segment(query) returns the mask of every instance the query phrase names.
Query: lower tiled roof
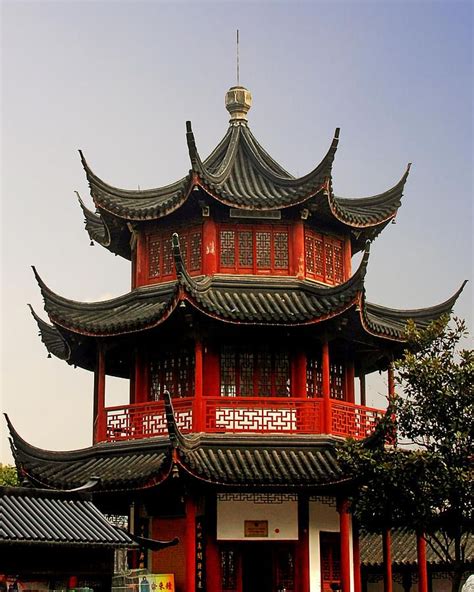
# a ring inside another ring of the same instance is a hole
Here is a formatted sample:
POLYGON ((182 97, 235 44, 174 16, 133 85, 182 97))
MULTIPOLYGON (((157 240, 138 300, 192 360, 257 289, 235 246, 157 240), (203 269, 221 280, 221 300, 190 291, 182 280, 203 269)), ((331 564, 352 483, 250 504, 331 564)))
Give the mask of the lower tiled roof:
POLYGON ((251 437, 221 436, 217 438, 206 437, 200 440, 198 446, 189 447, 183 446, 179 453, 181 463, 185 470, 197 478, 211 483, 238 486, 254 485, 259 486, 274 486, 283 485, 287 487, 318 486, 336 483, 347 480, 336 458, 336 440, 327 437, 314 436, 303 439, 289 436, 267 437, 251 437))
MULTIPOLYGON (((412 531, 400 528, 391 531, 391 552, 392 564, 397 565, 413 565, 417 563, 417 555, 416 534, 412 531)), ((368 533, 361 533, 360 540, 360 552, 362 565, 366 567, 373 566, 381 566, 383 562, 382 536, 380 534, 368 533)), ((433 538, 428 536, 429 541, 426 547, 427 562, 433 564, 442 564, 441 558, 434 548, 439 549, 439 547, 433 538)), ((474 535, 467 535, 466 557, 468 561, 474 561, 474 535)), ((442 557, 445 554, 441 551, 439 551, 442 557)))
POLYGON ((39 544, 62 544, 78 546, 115 547, 135 546, 132 539, 124 532, 112 526, 90 500, 76 494, 65 494, 43 490, 3 487, 0 491, 0 545, 16 543, 39 544))

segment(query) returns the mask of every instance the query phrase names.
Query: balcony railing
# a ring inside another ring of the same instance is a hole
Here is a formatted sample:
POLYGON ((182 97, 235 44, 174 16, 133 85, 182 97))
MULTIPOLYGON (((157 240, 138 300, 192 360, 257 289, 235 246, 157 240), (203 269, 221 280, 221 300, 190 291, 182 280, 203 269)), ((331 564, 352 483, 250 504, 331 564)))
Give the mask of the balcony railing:
MULTIPOLYGON (((173 399, 174 414, 178 426, 183 433, 202 431, 209 433, 243 433, 316 434, 324 433, 324 398, 305 399, 301 398, 213 397, 203 397, 202 401, 192 398, 173 399)), ((98 441, 113 441, 137 439, 166 435, 167 429, 164 405, 163 401, 158 401, 106 408, 99 427, 98 441)), ((334 435, 361 439, 373 432, 377 420, 383 415, 383 411, 347 402, 331 399, 329 403, 330 407, 330 429, 325 431, 334 435)))

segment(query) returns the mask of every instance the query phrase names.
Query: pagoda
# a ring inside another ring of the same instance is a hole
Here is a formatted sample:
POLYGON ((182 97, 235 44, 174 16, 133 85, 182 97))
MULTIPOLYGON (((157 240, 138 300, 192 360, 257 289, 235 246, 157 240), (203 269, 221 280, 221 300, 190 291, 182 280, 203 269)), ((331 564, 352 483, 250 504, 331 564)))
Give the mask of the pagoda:
POLYGON ((354 483, 337 462, 337 445, 346 438, 367 439, 385 410, 367 407, 365 377, 376 371, 388 372, 388 397, 394 393, 392 362, 404 351, 406 323, 411 319, 421 328, 450 312, 462 288, 443 304, 411 311, 390 309, 366 301, 364 284, 371 243, 397 215, 410 166, 393 187, 378 195, 352 200, 333 193, 332 167, 339 140, 338 128, 321 163, 303 177, 295 178, 272 159, 255 138, 247 124, 252 94, 238 85, 225 94, 230 124, 221 142, 207 158, 201 159, 190 122, 185 125, 191 168, 179 181, 156 189, 124 191, 99 178, 80 153, 96 211, 80 202, 90 240, 131 262, 131 291, 114 299, 94 303, 69 300, 53 292, 35 270, 50 324, 32 311, 49 354, 94 373, 93 445, 81 450, 58 452, 42 450, 25 441, 9 423, 14 458, 21 473, 34 486, 71 490, 95 479, 94 501, 104 512, 128 516, 130 531, 156 539, 179 537, 179 545, 156 553, 147 549, 129 554, 131 567, 147 567, 151 573, 173 573, 178 592, 327 592, 338 588, 345 592, 360 592, 358 536, 352 529, 348 496, 354 483), (106 376, 122 377, 130 382, 129 404, 106 407, 106 376), (355 254, 363 253, 357 269, 351 268, 355 254))

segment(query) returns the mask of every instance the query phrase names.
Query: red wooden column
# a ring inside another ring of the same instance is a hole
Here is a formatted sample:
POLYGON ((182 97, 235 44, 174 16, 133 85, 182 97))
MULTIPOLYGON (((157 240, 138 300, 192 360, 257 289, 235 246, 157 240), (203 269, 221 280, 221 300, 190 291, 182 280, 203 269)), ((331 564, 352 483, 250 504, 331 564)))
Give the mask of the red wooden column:
POLYGON ((323 405, 322 431, 327 434, 331 433, 332 429, 331 407, 330 394, 330 366, 329 345, 327 337, 325 335, 322 345, 322 383, 323 405))
POLYGON ((390 403, 393 399, 395 395, 395 388, 394 369, 392 361, 389 365, 387 372, 388 376, 388 394, 390 403))
POLYGON ((307 496, 298 495, 298 509, 299 541, 297 547, 297 556, 296 589, 300 592, 310 592, 310 562, 309 539, 309 501, 307 496))
POLYGON ((305 274, 305 259, 304 236, 304 224, 302 220, 298 220, 293 226, 292 237, 292 261, 290 273, 300 279, 304 278, 305 274))
POLYGON ((218 252, 217 229, 215 222, 209 217, 205 217, 203 225, 203 275, 214 275, 217 271, 218 267, 217 263, 218 252))
POLYGON ((366 406, 366 379, 365 374, 361 374, 359 378, 360 384, 360 403, 362 406, 366 406))
POLYGON ((384 528, 382 535, 383 550, 384 586, 384 592, 392 592, 393 587, 392 584, 392 572, 391 549, 391 533, 389 528, 384 528))
POLYGON ((352 360, 346 359, 345 380, 346 378, 346 397, 348 402, 355 403, 355 384, 354 386, 355 376, 354 361, 352 360))
POLYGON ((193 432, 199 432, 203 431, 204 423, 203 388, 203 350, 201 338, 196 337, 195 344, 195 376, 193 414, 193 432))
POLYGON ((136 347, 135 354, 134 383, 135 389, 134 403, 140 403, 145 402, 149 399, 148 366, 146 356, 142 350, 136 347))
POLYGON ((97 343, 97 350, 96 363, 94 373, 94 419, 93 423, 94 427, 93 434, 93 443, 104 441, 106 436, 106 432, 105 399, 105 349, 102 343, 97 343))
POLYGON ((185 545, 186 577, 185 578, 186 584, 185 588, 186 592, 195 592, 196 574, 196 505, 194 500, 188 495, 185 502, 186 520, 185 545))
POLYGON ((206 500, 207 529, 206 548, 206 592, 221 592, 221 569, 219 549, 216 537, 217 535, 217 517, 216 498, 214 495, 211 499, 210 495, 206 500))
POLYGON ((351 260, 352 256, 352 249, 350 236, 345 238, 344 245, 344 280, 347 281, 351 276, 351 268, 352 264, 351 260))
POLYGON ((352 521, 353 561, 354 592, 362 592, 361 573, 360 545, 359 534, 359 528, 354 519, 352 521))
POLYGON ((349 511, 349 501, 347 498, 343 498, 338 501, 338 508, 340 527, 340 546, 341 568, 341 586, 342 592, 350 592, 351 575, 350 570, 350 531, 351 521, 349 511))
POLYGON ((292 369, 292 384, 291 395, 300 398, 306 398, 307 394, 306 389, 306 370, 307 362, 306 355, 304 351, 299 350, 294 353, 292 361, 293 366, 292 369))
POLYGON ((417 534, 417 552, 418 574, 418 592, 428 592, 428 575, 427 568, 426 545, 426 541, 423 533, 419 532, 417 534))
POLYGON ((146 284, 148 279, 147 266, 148 255, 147 250, 147 238, 144 232, 137 233, 136 241, 136 245, 135 270, 136 275, 135 280, 135 286, 141 286, 146 284))
POLYGON ((203 396, 215 397, 220 396, 220 357, 215 344, 211 343, 207 343, 203 352, 203 396))

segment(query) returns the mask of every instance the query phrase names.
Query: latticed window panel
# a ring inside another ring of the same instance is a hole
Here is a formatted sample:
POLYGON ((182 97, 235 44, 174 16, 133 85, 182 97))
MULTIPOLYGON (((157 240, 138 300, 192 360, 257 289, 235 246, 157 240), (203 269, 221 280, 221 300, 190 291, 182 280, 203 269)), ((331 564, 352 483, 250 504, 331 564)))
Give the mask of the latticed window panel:
MULTIPOLYGON (((148 277, 150 280, 171 279, 175 277, 175 268, 174 264, 171 238, 173 231, 169 231, 155 234, 148 237, 148 277)), ((178 231, 182 258, 189 272, 196 274, 202 272, 202 228, 182 229, 178 231)))
POLYGON ((284 590, 287 592, 295 592, 295 557, 294 548, 285 546, 281 548, 275 549, 275 559, 274 563, 276 567, 276 584, 277 590, 284 590))
POLYGON ((322 375, 321 360, 320 356, 316 358, 317 357, 308 356, 307 359, 306 373, 307 387, 307 396, 310 398, 319 397, 323 397, 322 388, 322 375))
POLYGON ((313 278, 329 284, 341 284, 344 280, 344 272, 343 249, 344 245, 343 241, 338 239, 317 233, 307 229, 305 233, 305 249, 306 275, 313 278))
POLYGON ((237 554, 235 550, 236 549, 229 548, 220 550, 221 585, 222 592, 237 592, 238 587, 237 564, 237 554))
POLYGON ((289 265, 288 232, 274 232, 274 265, 275 269, 288 269, 289 265))
POLYGON ((161 258, 162 244, 161 238, 155 238, 149 241, 149 278, 161 277, 161 258))
POLYGON ((334 283, 334 248, 332 242, 326 241, 325 248, 325 278, 328 283, 334 283))
POLYGON ((189 271, 201 271, 202 257, 202 236, 201 232, 194 232, 191 234, 190 241, 191 245, 190 249, 189 258, 189 271))
POLYGON ((221 351, 220 359, 221 375, 221 396, 242 397, 263 396, 267 397, 278 396, 290 396, 290 378, 291 374, 289 353, 285 351, 272 351, 265 349, 257 349, 233 348, 229 346, 224 346, 221 351))
POLYGON ((264 229, 260 227, 237 225, 231 228, 224 227, 219 230, 219 255, 220 271, 243 273, 269 273, 282 274, 289 271, 289 243, 287 227, 269 227, 264 229))
POLYGON ((233 397, 237 396, 237 372, 236 353, 231 347, 223 347, 221 353, 220 361, 221 389, 220 387, 221 396, 229 397, 233 397))
POLYGON ((271 269, 271 232, 256 232, 256 263, 257 269, 271 269))
POLYGON ((253 264, 254 260, 253 255, 253 233, 250 231, 240 231, 238 234, 239 263, 239 267, 253 269, 253 264))
POLYGON ((341 400, 345 399, 346 384, 345 383, 345 369, 344 365, 340 362, 334 362, 330 364, 330 397, 336 399, 341 400))
POLYGON ((320 532, 320 539, 321 567, 321 588, 322 592, 333 592, 331 584, 335 585, 340 589, 341 570, 340 561, 340 534, 338 533, 320 532))
POLYGON ((151 399, 155 401, 161 400, 164 392, 169 391, 172 397, 191 397, 194 393, 194 352, 184 349, 179 351, 169 352, 165 352, 159 355, 154 356, 150 364, 150 383, 151 399))
POLYGON ((220 267, 234 267, 236 259, 235 258, 235 232, 232 230, 220 230, 220 267))

